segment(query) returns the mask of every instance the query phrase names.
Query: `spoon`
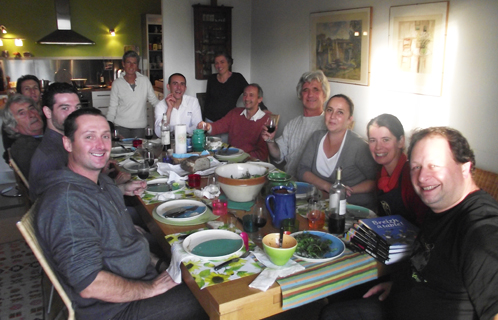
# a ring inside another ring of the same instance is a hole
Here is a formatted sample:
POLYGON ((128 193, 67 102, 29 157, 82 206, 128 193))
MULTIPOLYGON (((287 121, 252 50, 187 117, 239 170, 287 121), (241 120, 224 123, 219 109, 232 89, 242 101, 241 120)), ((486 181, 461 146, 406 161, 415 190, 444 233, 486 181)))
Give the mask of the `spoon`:
POLYGON ((279 243, 279 247, 282 248, 283 242, 284 227, 282 225, 280 228, 279 243))

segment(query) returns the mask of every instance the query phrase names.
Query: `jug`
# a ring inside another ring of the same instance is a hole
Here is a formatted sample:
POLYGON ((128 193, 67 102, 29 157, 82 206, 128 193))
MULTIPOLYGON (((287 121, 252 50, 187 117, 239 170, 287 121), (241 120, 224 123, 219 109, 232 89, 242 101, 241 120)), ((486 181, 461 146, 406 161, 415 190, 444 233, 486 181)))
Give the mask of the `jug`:
POLYGON ((291 187, 287 186, 276 186, 271 189, 271 194, 266 197, 266 206, 270 215, 272 219, 273 226, 276 228, 280 228, 283 219, 295 219, 296 213, 296 188, 291 187))
POLYGON ((270 194, 271 194, 271 189, 276 186, 286 186, 291 187, 297 190, 297 186, 295 182, 291 180, 291 176, 287 174, 284 172, 276 171, 272 171, 274 172, 270 172, 267 176, 267 182, 265 190, 265 194, 266 196, 270 194))

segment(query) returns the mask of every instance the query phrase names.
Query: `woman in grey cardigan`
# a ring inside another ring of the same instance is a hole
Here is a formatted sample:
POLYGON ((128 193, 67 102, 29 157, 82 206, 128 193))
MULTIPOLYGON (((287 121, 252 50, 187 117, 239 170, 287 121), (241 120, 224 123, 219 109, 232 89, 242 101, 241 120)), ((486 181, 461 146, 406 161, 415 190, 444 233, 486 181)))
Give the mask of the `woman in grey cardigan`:
POLYGON ((353 121, 354 104, 349 97, 339 94, 330 98, 325 109, 325 122, 327 130, 316 131, 311 137, 304 150, 298 169, 298 179, 313 184, 323 191, 328 192, 331 186, 336 180, 336 168, 342 167, 342 177, 341 182, 346 186, 347 202, 353 204, 363 206, 376 211, 375 186, 375 178, 378 171, 378 164, 373 160, 367 143, 357 134, 347 129, 353 121))

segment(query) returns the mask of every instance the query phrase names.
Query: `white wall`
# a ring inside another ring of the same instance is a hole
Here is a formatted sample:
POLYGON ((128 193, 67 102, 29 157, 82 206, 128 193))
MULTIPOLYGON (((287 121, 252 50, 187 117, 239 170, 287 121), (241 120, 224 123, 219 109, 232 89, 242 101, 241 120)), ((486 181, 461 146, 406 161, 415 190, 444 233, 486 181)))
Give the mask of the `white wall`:
MULTIPOLYGON (((207 80, 195 80, 194 33, 193 11, 192 4, 210 5, 210 0, 162 0, 163 30, 163 34, 164 76, 165 82, 172 73, 179 72, 185 75, 187 79, 187 89, 186 94, 193 96, 199 92, 205 92, 207 80)), ((232 56, 234 60, 233 71, 243 74, 246 80, 250 82, 251 76, 251 40, 251 2, 246 0, 218 0, 218 5, 233 7, 232 12, 232 56)))
MULTIPOLYGON (((420 2, 412 0, 304 0, 218 0, 218 5, 233 6, 232 29, 232 48, 235 61, 233 70, 242 73, 249 82, 256 82, 262 85, 265 95, 264 101, 271 111, 281 115, 280 133, 286 122, 302 112, 301 105, 296 96, 295 88, 300 75, 309 69, 309 14, 315 12, 373 6, 370 87, 331 82, 332 94, 343 93, 350 96, 355 103, 356 131, 364 137, 366 123, 373 117, 381 113, 388 112, 398 116, 403 123, 408 135, 413 128, 440 125, 448 125, 461 131, 468 139, 476 154, 478 167, 498 172, 498 113, 495 109, 498 98, 498 61, 495 57, 498 47, 498 0, 450 0, 442 97, 435 97, 396 92, 389 89, 386 55, 388 48, 389 9, 393 5, 413 4, 420 2)), ((174 72, 183 72, 187 77, 188 84, 187 95, 205 91, 206 81, 194 80, 193 4, 199 3, 209 5, 209 0, 162 0, 164 26, 165 78, 174 72)))
POLYGON ((388 46, 389 10, 391 5, 413 4, 419 2, 408 0, 379 0, 334 1, 322 0, 309 1, 293 0, 253 0, 252 5, 252 80, 260 83, 265 91, 265 100, 271 111, 282 114, 284 122, 301 112, 300 105, 296 98, 295 89, 299 76, 309 68, 309 14, 315 12, 373 6, 370 87, 331 82, 332 94, 343 93, 351 97, 355 103, 356 131, 364 137, 366 124, 373 117, 386 111, 399 117, 408 134, 413 128, 446 125, 458 129, 466 136, 475 152, 479 167, 498 172, 498 116, 496 106, 498 99, 498 61, 495 56, 498 49, 498 0, 451 0, 450 4, 442 97, 434 97, 389 91, 386 55, 388 46))

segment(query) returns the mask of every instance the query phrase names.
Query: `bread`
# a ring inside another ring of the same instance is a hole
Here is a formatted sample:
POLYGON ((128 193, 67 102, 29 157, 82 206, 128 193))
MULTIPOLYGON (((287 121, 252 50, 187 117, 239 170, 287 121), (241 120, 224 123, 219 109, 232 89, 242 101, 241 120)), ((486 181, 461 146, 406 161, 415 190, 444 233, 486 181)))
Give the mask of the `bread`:
POLYGON ((209 159, 205 157, 193 156, 183 160, 180 164, 181 168, 186 171, 190 173, 195 173, 195 172, 204 170, 209 169, 210 165, 210 163, 209 159))

